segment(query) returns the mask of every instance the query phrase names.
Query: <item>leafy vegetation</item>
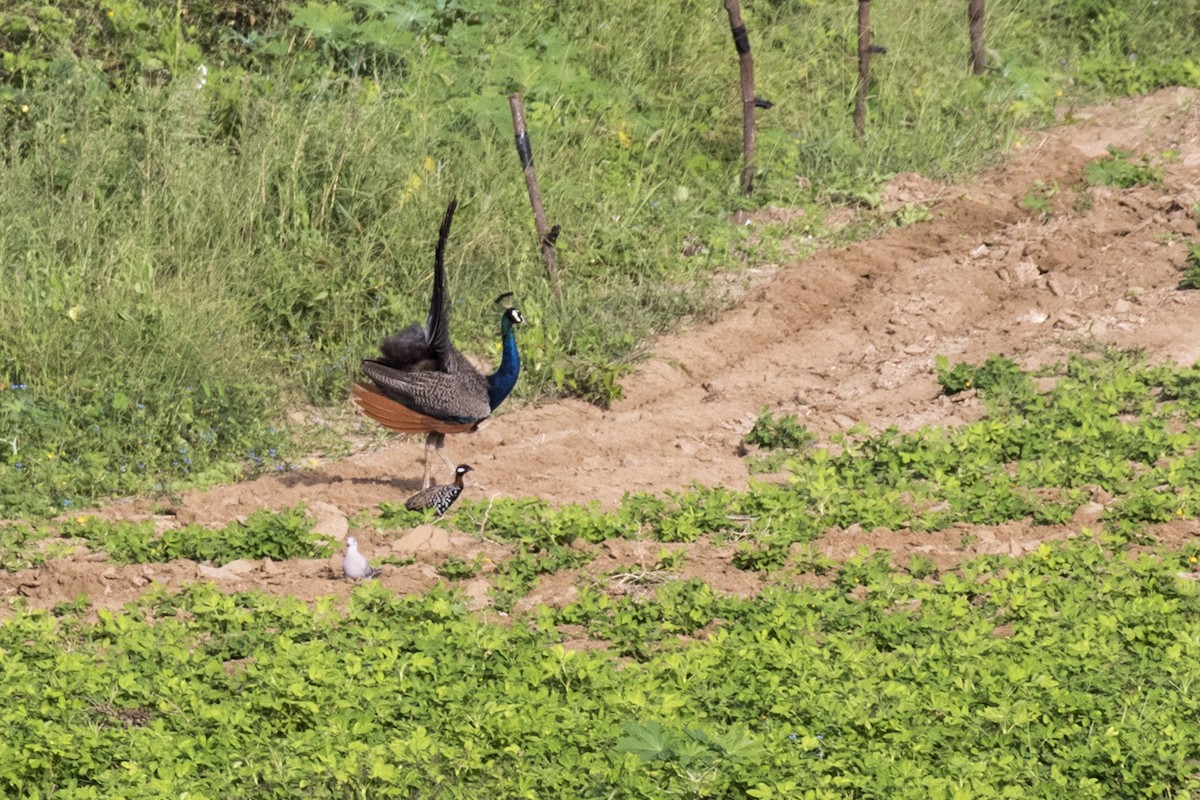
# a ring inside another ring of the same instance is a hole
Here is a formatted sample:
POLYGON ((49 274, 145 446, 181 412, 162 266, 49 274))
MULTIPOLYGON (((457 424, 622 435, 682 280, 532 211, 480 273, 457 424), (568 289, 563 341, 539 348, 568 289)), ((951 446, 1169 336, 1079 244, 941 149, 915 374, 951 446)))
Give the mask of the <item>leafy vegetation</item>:
POLYGON ((1129 160, 1132 154, 1109 145, 1109 155, 1088 163, 1085 168, 1086 181, 1090 185, 1103 185, 1119 188, 1130 188, 1134 186, 1160 184, 1162 179, 1162 169, 1151 165, 1148 158, 1143 157, 1140 164, 1129 160))
POLYGON ((817 437, 797 422, 794 416, 787 416, 777 419, 768 409, 764 409, 745 438, 747 443, 769 449, 781 448, 798 449, 807 446, 817 437))
POLYGON ((484 622, 465 610, 464 598, 438 590, 422 598, 395 597, 375 582, 356 587, 346 610, 257 594, 225 595, 202 585, 148 596, 118 612, 63 605, 57 614, 11 609, 0 631, 5 679, 0 685, 0 717, 9 732, 0 743, 0 792, 12 796, 285 798, 299 791, 312 798, 554 795, 813 797, 1010 797, 1179 798, 1200 790, 1195 770, 1200 734, 1193 677, 1200 668, 1200 596, 1183 551, 1109 552, 1087 537, 1043 547, 1025 559, 980 558, 932 583, 915 580, 874 559, 847 564, 827 589, 774 588, 751 600, 721 598, 699 583, 671 582, 640 602, 587 591, 562 611, 542 610, 522 624, 484 622), (580 626, 610 648, 575 650, 561 645, 561 625, 580 626))
POLYGON ((280 561, 292 558, 323 558, 332 554, 335 543, 327 537, 311 532, 312 523, 302 506, 283 512, 258 511, 243 522, 234 522, 224 528, 213 530, 194 524, 168 529, 158 535, 153 523, 110 522, 96 517, 81 515, 39 533, 22 526, 13 525, 0 528, 0 548, 7 542, 25 546, 10 556, 0 549, 0 563, 8 570, 24 568, 39 560, 37 556, 26 559, 20 557, 32 543, 51 534, 68 539, 83 539, 91 549, 104 552, 110 560, 119 563, 146 563, 188 559, 220 565, 239 559, 269 558, 280 561))
POLYGON ((1200 289, 1200 243, 1188 243, 1188 253, 1185 264, 1185 270, 1180 282, 1180 288, 1185 289, 1200 289))
POLYGON ((1022 206, 1037 212, 1044 218, 1048 218, 1050 214, 1050 201, 1059 193, 1060 189, 1056 180, 1048 185, 1038 179, 1034 184, 1029 193, 1022 198, 1022 206))
MULTIPOLYGON (((513 545, 515 554, 486 567, 495 607, 513 615, 501 624, 467 612, 466 597, 438 588, 423 597, 398 597, 376 581, 355 587, 346 607, 192 586, 149 594, 119 611, 93 610, 85 598, 36 613, 11 600, 0 630, 0 716, 10 733, 0 744, 0 794, 75 798, 193 796, 241 798, 310 797, 557 796, 1010 797, 1180 798, 1200 792, 1200 705, 1191 678, 1200 668, 1200 547, 1146 548, 1148 523, 1199 517, 1200 366, 1149 365, 1135 354, 1110 350, 1080 354, 1034 378, 1008 358, 936 367, 946 392, 973 389, 987 409, 983 419, 953 428, 848 433, 819 448, 805 436, 775 436, 792 478, 783 485, 755 484, 745 493, 701 487, 660 497, 633 494, 611 513, 584 505, 553 509, 539 501, 465 501, 446 523, 513 545), (828 530, 848 527, 933 529, 959 522, 1063 522, 1089 497, 1106 497, 1099 530, 1041 546, 1024 558, 982 556, 947 569, 918 554, 897 568, 882 550, 834 563, 811 545, 828 530), (540 575, 581 567, 612 537, 689 543, 704 538, 738 541, 734 565, 774 572, 766 590, 751 598, 728 597, 677 573, 685 550, 664 551, 634 593, 584 581, 568 605, 515 612, 540 575), (797 570, 824 576, 819 588, 794 586, 797 570)), ((76 518, 51 527, 0 527, 0 555, 15 567, 33 563, 46 537, 82 538, 114 560, 322 557, 331 551, 298 508, 210 532, 193 526, 155 536, 151 526, 76 518)), ((439 570, 451 582, 484 573, 485 560, 447 559, 439 570)), ((763 429, 795 432, 800 428, 764 413, 763 429)), ((379 524, 412 524, 392 503, 379 524)))
MULTIPOLYGON (((456 339, 470 352, 496 357, 494 295, 511 288, 534 324, 520 333, 526 366, 519 395, 572 393, 602 404, 613 399, 639 341, 688 314, 712 314, 723 302, 707 278, 772 245, 727 222, 731 211, 761 205, 803 207, 794 232, 818 236, 829 203, 877 204, 882 180, 902 169, 938 176, 979 168, 1007 146, 1014 126, 1049 122, 1060 105, 1174 83, 1200 84, 1192 51, 1200 15, 1190 4, 1158 3, 1132 13, 1116 0, 1023 0, 989 17, 990 70, 982 78, 967 75, 961 4, 933 2, 918 15, 883 3, 872 18, 877 37, 890 47, 873 69, 870 135, 857 141, 846 108, 854 89, 852 9, 833 1, 746 6, 761 90, 781 101, 761 118, 756 196, 738 197, 740 126, 727 24, 720 6, 659 5, 633 13, 620 2, 574 5, 468 0, 431 4, 394 0, 298 3, 12 2, 0 22, 0 256, 0 307, 0 516, 47 516, 106 495, 172 490, 295 466, 307 445, 284 420, 295 403, 335 404, 380 336, 423 316, 433 230, 449 195, 463 198, 451 259, 456 339), (523 92, 547 208, 564 232, 558 244, 566 291, 560 304, 545 283, 513 154, 506 94, 523 92)), ((896 223, 921 218, 923 208, 899 211, 896 223)))

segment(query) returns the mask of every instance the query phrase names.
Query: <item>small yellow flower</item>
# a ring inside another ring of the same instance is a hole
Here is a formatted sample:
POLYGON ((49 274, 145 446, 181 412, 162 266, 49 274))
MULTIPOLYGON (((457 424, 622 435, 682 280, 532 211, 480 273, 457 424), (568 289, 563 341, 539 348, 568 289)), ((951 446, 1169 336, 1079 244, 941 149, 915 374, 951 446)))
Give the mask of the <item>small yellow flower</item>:
POLYGON ((29 107, 27 104, 23 104, 20 106, 20 110, 22 114, 27 114, 29 111, 29 107))
POLYGON ((88 516, 80 515, 75 518, 76 523, 81 524, 79 525, 85 524, 88 520, 88 516))
POLYGON ((71 321, 78 322, 79 320, 87 310, 83 305, 75 305, 68 310, 66 314, 71 321))
POLYGON ((50 452, 46 452, 46 459, 49 460, 53 460, 55 457, 54 453, 50 452))
POLYGON ((1197 564, 1200 560, 1196 555, 1191 555, 1188 560, 1190 564, 1197 564))
POLYGON ((106 9, 106 16, 110 19, 114 17, 114 13, 115 13, 112 9, 108 9, 107 11, 106 9))
POLYGON ((66 144, 67 142, 67 138, 65 134, 61 134, 59 138, 60 145, 61 144, 66 144))
POLYGON ((1177 514, 1175 515, 1182 517, 1184 513, 1182 508, 1177 508, 1175 513, 1177 514))
POLYGON ((1013 147, 1017 149, 1021 148, 1023 142, 1019 139, 1015 139, 1013 143, 1013 147))
POLYGON ((627 131, 627 123, 622 121, 616 133, 618 141, 621 147, 627 149, 631 147, 633 141, 627 131))
POLYGON ((423 163, 423 167, 426 173, 433 173, 436 168, 436 163, 434 159, 429 156, 425 156, 423 163))
POLYGON ((1063 95, 1063 91, 1061 88, 1056 91, 1056 97, 1062 97, 1063 95))

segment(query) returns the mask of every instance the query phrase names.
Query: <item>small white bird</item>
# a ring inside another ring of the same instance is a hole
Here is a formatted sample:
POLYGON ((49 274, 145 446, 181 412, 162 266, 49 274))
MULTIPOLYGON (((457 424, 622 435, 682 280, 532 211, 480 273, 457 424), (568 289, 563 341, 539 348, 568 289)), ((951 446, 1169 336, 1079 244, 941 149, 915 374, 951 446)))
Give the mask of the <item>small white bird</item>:
POLYGON ((345 578, 357 580, 373 578, 380 574, 380 569, 372 568, 368 560, 358 551, 356 538, 349 535, 346 539, 346 551, 344 555, 342 565, 345 578))

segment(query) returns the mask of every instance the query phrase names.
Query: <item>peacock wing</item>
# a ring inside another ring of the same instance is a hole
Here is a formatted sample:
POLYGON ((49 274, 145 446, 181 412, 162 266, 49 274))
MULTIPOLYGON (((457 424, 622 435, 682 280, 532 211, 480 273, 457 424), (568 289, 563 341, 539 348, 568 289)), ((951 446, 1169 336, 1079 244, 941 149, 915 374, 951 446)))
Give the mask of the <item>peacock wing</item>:
POLYGON ((419 325, 414 323, 380 342, 381 358, 379 362, 398 370, 409 371, 435 370, 439 369, 438 357, 426 339, 425 330, 419 325))
POLYGON ((474 429, 479 422, 456 422, 441 420, 415 411, 383 394, 376 386, 356 382, 351 388, 351 398, 364 414, 383 427, 396 432, 413 434, 430 433, 452 434, 468 432, 474 429))
POLYGON ((441 420, 453 422, 478 422, 491 414, 486 379, 472 368, 454 373, 401 371, 372 360, 365 360, 362 365, 364 371, 384 395, 419 413, 441 420))

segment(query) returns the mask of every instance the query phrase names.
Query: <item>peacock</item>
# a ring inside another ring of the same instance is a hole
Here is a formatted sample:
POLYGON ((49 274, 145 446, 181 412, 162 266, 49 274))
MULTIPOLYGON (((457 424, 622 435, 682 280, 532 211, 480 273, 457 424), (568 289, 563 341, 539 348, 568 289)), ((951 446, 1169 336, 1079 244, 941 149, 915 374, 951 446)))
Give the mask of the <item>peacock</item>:
POLYGON ((451 200, 442 219, 435 255, 434 275, 429 314, 425 326, 415 323, 380 342, 381 358, 364 360, 361 366, 374 385, 358 382, 352 388, 352 399, 367 416, 390 430, 407 433, 427 433, 423 490, 431 486, 430 456, 435 449, 452 470, 456 467, 443 451, 445 434, 474 431, 509 396, 520 374, 520 360, 514 328, 526 320, 517 308, 507 307, 500 318, 502 355, 497 371, 485 377, 454 347, 449 334, 449 305, 445 267, 445 250, 457 201, 451 200))
POLYGON ((438 517, 443 516, 450 507, 457 499, 464 489, 464 477, 467 472, 472 471, 472 466, 465 464, 461 464, 455 468, 455 479, 453 483, 439 486, 429 486, 408 499, 405 504, 407 510, 422 511, 428 509, 434 509, 438 517))

